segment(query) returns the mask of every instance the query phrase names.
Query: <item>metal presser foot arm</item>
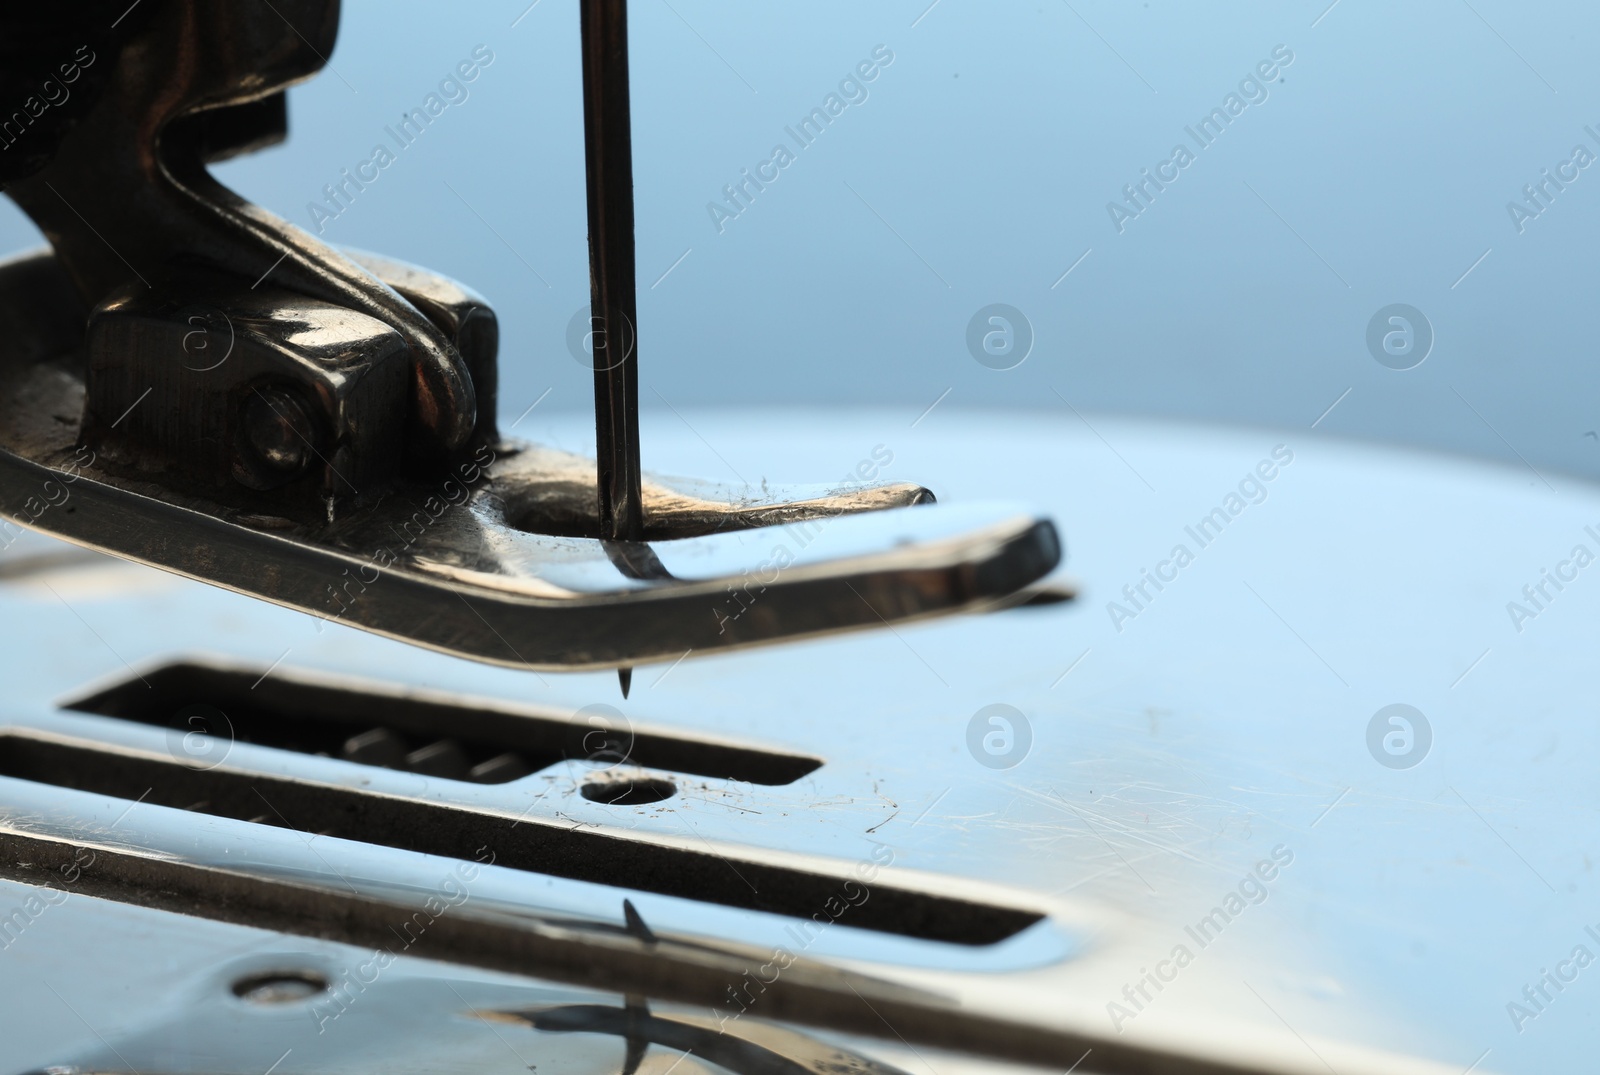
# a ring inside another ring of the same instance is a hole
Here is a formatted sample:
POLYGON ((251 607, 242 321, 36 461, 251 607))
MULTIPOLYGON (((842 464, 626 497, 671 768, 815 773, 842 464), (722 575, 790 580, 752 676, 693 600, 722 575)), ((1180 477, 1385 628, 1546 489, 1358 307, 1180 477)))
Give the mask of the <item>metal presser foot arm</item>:
MULTIPOLYGON (((205 163, 284 137, 283 90, 317 72, 333 45, 339 12, 336 0, 282 0, 274 6, 145 0, 104 36, 70 112, 42 128, 26 174, 0 171, 7 192, 45 232, 55 250, 0 266, 0 516, 69 540, 402 640, 486 662, 536 668, 603 668, 997 605, 1054 568, 1061 555, 1053 525, 1023 509, 936 505, 923 487, 901 483, 750 492, 638 473, 635 396, 611 395, 600 417, 611 438, 598 483, 595 460, 500 438, 494 423, 498 322, 474 291, 421 269, 376 256, 335 250, 219 186, 205 163), (639 513, 615 497, 637 480, 639 513)), ((609 269, 595 309, 631 317, 632 291, 609 269)), ((596 265, 631 263, 631 176, 626 233, 596 265)), ((591 138, 591 204, 615 205, 616 191, 594 177, 598 144, 591 138)), ((625 370, 597 386, 633 391, 636 355, 625 370)), ((585 11, 586 65, 595 32, 585 11)))

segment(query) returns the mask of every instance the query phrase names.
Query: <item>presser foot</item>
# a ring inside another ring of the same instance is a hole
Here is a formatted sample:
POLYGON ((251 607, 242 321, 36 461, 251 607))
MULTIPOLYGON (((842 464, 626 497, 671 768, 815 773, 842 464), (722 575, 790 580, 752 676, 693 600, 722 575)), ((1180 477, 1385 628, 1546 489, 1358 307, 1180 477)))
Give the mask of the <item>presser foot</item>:
MULTIPOLYGON (((354 481, 337 465, 349 437, 321 441, 295 479, 271 488, 241 480, 231 463, 248 410, 220 407, 228 420, 177 463, 169 451, 137 452, 149 439, 121 434, 131 417, 93 411, 85 381, 97 361, 137 369, 140 358, 106 351, 106 340, 180 343, 194 304, 148 295, 132 310, 115 296, 95 310, 87 338, 82 305, 53 257, 35 254, 0 269, 0 514, 13 523, 342 623, 473 660, 538 669, 608 668, 999 606, 1055 567, 1061 552, 1053 524, 1025 510, 991 505, 942 505, 915 483, 849 484, 754 491, 648 475, 644 483, 646 541, 620 542, 599 539, 593 459, 496 437, 442 460, 427 460, 354 481), (124 317, 139 319, 132 334, 92 326, 124 317), (321 492, 355 484, 337 499, 321 492)), ((206 322, 209 346, 168 365, 173 399, 205 394, 207 377, 255 383, 239 373, 252 362, 304 369, 307 346, 348 347, 348 367, 366 372, 391 338, 360 314, 290 298, 294 316, 274 319, 257 289, 238 307, 218 293, 204 309, 223 315, 229 334, 206 322)), ((340 417, 305 404, 313 425, 340 417)), ((237 387, 214 398, 236 399, 237 387)))

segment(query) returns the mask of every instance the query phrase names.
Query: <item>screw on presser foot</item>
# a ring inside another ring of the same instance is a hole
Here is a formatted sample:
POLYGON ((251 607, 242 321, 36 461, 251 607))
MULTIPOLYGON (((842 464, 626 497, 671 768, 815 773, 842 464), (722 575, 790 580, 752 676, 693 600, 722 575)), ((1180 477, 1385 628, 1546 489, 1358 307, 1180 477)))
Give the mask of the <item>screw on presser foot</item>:
MULTIPOLYGON (((466 286, 390 258, 333 248, 221 186, 207 163, 286 138, 285 90, 322 69, 338 32, 337 0, 283 0, 273 5, 217 5, 195 0, 142 0, 95 42, 97 61, 74 95, 71 122, 36 131, 30 152, 0 163, 0 185, 48 236, 53 250, 0 264, 0 517, 88 546, 431 649, 513 668, 616 669, 625 695, 635 664, 1002 606, 1058 564, 1062 548, 1052 522, 1014 504, 935 504, 927 489, 906 481, 755 490, 642 473, 640 461, 627 30, 624 0, 584 0, 581 9, 592 308, 597 349, 595 459, 501 437, 495 424, 498 324, 489 302, 466 286), (778 571, 748 531, 781 525, 807 535, 778 571), (760 594, 738 617, 722 611, 730 591, 760 594)), ((68 38, 74 13, 30 8, 0 16, 0 51, 55 18, 68 38)))

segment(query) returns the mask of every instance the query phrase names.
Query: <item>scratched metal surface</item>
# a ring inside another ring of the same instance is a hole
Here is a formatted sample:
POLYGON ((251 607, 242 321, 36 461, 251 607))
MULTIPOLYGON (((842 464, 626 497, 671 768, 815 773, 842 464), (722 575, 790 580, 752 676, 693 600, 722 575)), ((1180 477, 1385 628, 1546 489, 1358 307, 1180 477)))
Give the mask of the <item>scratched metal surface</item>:
MULTIPOLYGON (((61 547, 29 537, 0 553, 0 657, 6 722, 85 731, 123 742, 160 742, 162 732, 52 712, 54 699, 149 662, 198 652, 559 706, 617 705, 632 719, 779 745, 826 758, 823 768, 787 788, 694 780, 665 802, 635 809, 585 801, 571 772, 484 787, 379 771, 373 786, 520 812, 529 808, 582 823, 857 861, 888 845, 896 867, 947 875, 953 888, 999 885, 1052 912, 1049 920, 993 948, 965 948, 834 929, 810 953, 861 961, 1021 1019, 1066 1023, 1155 1040, 1252 1032, 1298 1042, 1307 1071, 1338 1064, 1342 1043, 1427 1058, 1449 1071, 1574 1071, 1592 1047, 1600 974, 1567 961, 1578 945, 1595 954, 1597 797, 1591 774, 1600 727, 1591 682, 1600 621, 1600 586, 1583 569, 1515 624, 1506 606, 1581 546, 1600 553, 1600 497, 1592 486, 1520 469, 1353 444, 1302 430, 1230 429, 966 412, 947 404, 924 417, 890 412, 692 412, 646 416, 645 453, 657 469, 753 482, 824 480, 887 448, 886 478, 922 480, 943 499, 1029 499, 1055 514, 1084 594, 1074 602, 639 669, 625 704, 611 674, 534 676, 433 655, 146 569, 85 558, 32 574, 16 566, 61 547), (968 739, 974 714, 997 702, 1021 711, 1031 742, 1008 769, 968 739), (1423 713, 1432 743, 1398 741, 1369 748, 1369 722, 1396 702, 1423 713), (1245 485, 1236 513, 1204 547, 1188 531, 1278 450, 1272 480, 1245 485), (1158 591, 1141 573, 1171 560, 1178 544, 1192 556, 1158 591), (1239 911, 1203 945, 1190 931, 1218 905, 1239 911), (1538 981, 1545 969, 1577 975, 1559 991, 1538 981), (1270 881, 1245 880, 1277 850, 1270 881)), ((226 960, 298 951, 338 961, 340 949, 69 897, 0 952, 0 1006, 8 1064, 60 1062, 61 1042, 128 1039, 170 1017, 174 997, 207 996, 226 960)), ((443 861, 270 830, 240 837, 241 825, 140 805, 118 820, 121 837, 202 857, 245 847, 256 869, 342 871, 379 887, 434 884, 443 861)), ((652 928, 781 944, 784 918, 628 892, 652 928)), ((488 870, 482 899, 620 917, 618 890, 488 870)), ((348 765, 238 745, 229 760, 272 771, 348 772, 348 765)), ((570 449, 585 443, 584 419, 532 415, 516 432, 570 449)), ((313 1036, 296 1061, 330 1072, 360 1034, 313 1036)), ((489 1064, 513 1062, 506 1047, 466 1020, 450 1032, 489 1064)), ((536 989, 485 974, 445 974, 472 998, 536 989)), ((8 817, 42 805, 49 797, 10 779, 0 783, 8 817)), ((108 825, 128 804, 86 795, 83 812, 108 825)), ((948 1057, 901 1056, 908 1072, 959 1064, 948 1057)), ((26 890, 3 884, 0 911, 20 902, 26 890)), ((407 963, 408 980, 447 972, 407 963)))

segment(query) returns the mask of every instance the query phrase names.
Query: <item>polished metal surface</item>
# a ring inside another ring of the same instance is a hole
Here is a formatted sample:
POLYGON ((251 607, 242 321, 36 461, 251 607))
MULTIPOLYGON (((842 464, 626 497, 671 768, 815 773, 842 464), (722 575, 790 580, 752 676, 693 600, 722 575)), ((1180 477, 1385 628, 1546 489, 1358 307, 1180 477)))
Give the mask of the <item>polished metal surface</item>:
POLYGON ((0 266, 0 323, 17 329, 0 364, 0 513, 24 525, 341 622, 487 662, 543 668, 613 666, 985 607, 1008 598, 1052 569, 1061 555, 1055 529, 1028 508, 993 504, 935 505, 925 488, 907 483, 857 485, 884 466, 883 448, 854 465, 835 487, 759 491, 652 477, 645 491, 652 544, 597 541, 592 459, 511 442, 482 447, 450 473, 409 485, 363 511, 316 526, 188 496, 109 470, 76 435, 82 389, 71 347, 71 300, 51 286, 58 271, 47 257, 0 266))
POLYGON ((575 453, 587 423, 541 412, 532 443, 503 437, 495 413, 500 322, 482 295, 424 268, 326 246, 222 188, 205 165, 285 135, 284 89, 325 66, 339 20, 336 0, 245 6, 142 0, 93 39, 107 59, 0 176, 55 249, 0 264, 0 1073, 35 1075, 384 1075, 539 1071, 602 1075, 1188 1075, 1586 1070, 1592 1045, 1594 819, 1593 610, 1582 586, 1600 495, 1580 482, 1344 443, 1309 432, 1178 427, 1094 416, 1092 427, 934 407, 911 413, 782 411, 645 416, 653 463, 665 473, 730 473, 727 484, 641 473, 625 2, 584 0, 582 25, 598 459, 575 453), (1071 523, 1074 576, 1053 575, 1065 552, 1045 508, 1071 523))
POLYGON ((213 5, 184 0, 146 4, 122 23, 109 84, 94 107, 67 132, 47 166, 4 188, 49 238, 85 304, 92 307, 116 289, 134 282, 150 286, 182 266, 202 266, 234 277, 242 289, 266 278, 291 291, 366 314, 391 327, 403 338, 412 371, 407 413, 415 431, 445 451, 466 445, 476 422, 477 404, 471 377, 461 356, 435 325, 398 293, 316 238, 226 189, 205 171, 205 148, 180 121, 200 112, 251 105, 317 73, 335 44, 339 13, 338 0, 291 0, 280 5, 213 5))
MULTIPOLYGON (((320 0, 256 9, 149 0, 107 47, 109 80, 37 170, 5 187, 50 238, 55 255, 0 265, 0 404, 0 515, 30 527, 322 616, 485 662, 538 668, 620 666, 626 696, 632 663, 992 607, 1012 599, 1059 562, 1059 539, 1050 523, 1022 508, 935 507, 920 485, 869 483, 879 463, 864 463, 835 488, 712 492, 638 472, 636 349, 596 364, 599 463, 499 438, 494 419, 498 326, 488 304, 462 285, 381 257, 343 254, 229 192, 206 173, 207 160, 280 132, 281 108, 254 111, 323 66, 337 30, 338 3, 320 0), (798 528, 782 538, 744 533, 777 524, 798 528)), ((621 3, 586 7, 594 297, 602 322, 632 326, 634 283, 625 19, 621 3)))
MULTIPOLYGON (((913 890, 1044 912, 1044 919, 998 943, 960 944, 851 925, 850 913, 814 934, 793 915, 665 894, 625 875, 611 884, 484 866, 460 912, 605 923, 609 945, 639 945, 621 906, 626 897, 661 944, 748 945, 764 954, 722 985, 749 999, 775 948, 903 990, 900 1008, 853 979, 892 1030, 845 988, 849 1012, 796 1016, 825 1038, 843 1031, 867 1054, 914 1072, 963 1070, 933 1043, 988 1025, 987 1055, 1047 1056, 1058 1075, 1092 1049, 1077 1071, 1151 1071, 1147 1051, 1188 1054, 1238 1070, 1390 1072, 1581 1070, 1588 1050, 1586 974, 1518 1034, 1506 1006, 1585 938, 1595 837, 1588 760, 1596 745, 1587 680, 1596 600, 1578 582, 1519 634, 1505 618, 1529 560, 1570 548, 1600 511, 1593 488, 1552 478, 1553 493, 1521 471, 1344 443, 1303 431, 1231 431, 1090 418, 1121 458, 1086 427, 950 410, 931 428, 902 413, 685 414, 717 447, 777 479, 825 459, 841 470, 877 442, 893 446, 891 471, 942 473, 945 499, 1030 492, 1074 525, 1077 601, 639 669, 629 723, 823 759, 822 767, 787 784, 747 784, 647 762, 630 774, 671 780, 675 795, 635 807, 586 798, 597 764, 573 759, 511 783, 485 785, 235 742, 211 770, 378 793, 726 858, 720 891, 750 893, 734 870, 781 865, 843 877, 885 855, 867 901, 913 890), (1367 744, 1373 715, 1395 702, 1413 706, 1432 724, 1431 749, 1410 769, 1383 765, 1367 744), (1266 460, 1275 478, 1203 548, 1185 534, 1266 460), (1122 592, 1170 557, 1180 543, 1194 558, 1137 610, 1122 592), (1025 479, 1000 464, 1032 447, 1063 463, 1048 477, 1025 479), (987 708, 1014 706, 1012 739, 985 744, 987 708), (1177 945, 1192 957, 1159 992, 1146 974, 1172 975, 1177 945), (1203 920, 1235 905, 1220 931, 1203 920)), ((171 761, 189 754, 167 729, 54 709, 96 683, 133 683, 155 663, 208 652, 261 669, 313 669, 568 715, 617 700, 608 673, 544 677, 432 655, 130 565, 38 562, 36 573, 6 575, 7 669, 18 669, 10 725, 171 761)), ((146 785, 119 796, 3 777, 11 831, 74 833, 68 840, 320 889, 419 902, 455 867, 451 859, 305 831, 133 801, 146 785)), ((314 953, 338 974, 372 959, 371 950, 315 944, 68 895, 2 954, 17 970, 0 989, 34 990, 46 979, 103 1033, 167 1025, 175 1016, 163 995, 137 1000, 96 980, 146 939, 192 955, 151 966, 153 980, 213 990, 215 952, 314 953), (62 976, 61 943, 83 953, 82 971, 62 976)), ((394 967, 450 1010, 519 1010, 519 983, 402 958, 394 967), (493 1001, 459 983, 496 982, 493 1001)), ((283 1024, 308 1027, 290 1059, 313 1073, 355 1056, 362 1000, 322 1036, 304 1007, 283 1024)), ((16 1038, 28 1063, 57 1063, 60 1033, 85 1034, 74 1014, 53 1001, 16 1038)), ((644 427, 671 467, 704 470, 708 448, 672 414, 644 427)), ((496 1024, 525 1060, 479 1026, 473 1055, 522 1071, 556 1035, 518 1037, 496 1024)), ((587 423, 541 419, 540 440, 582 444, 587 423)), ((547 1002, 625 1005, 614 979, 606 999, 547 1002)), ((652 1048, 657 1075, 679 1055, 652 1048)))

